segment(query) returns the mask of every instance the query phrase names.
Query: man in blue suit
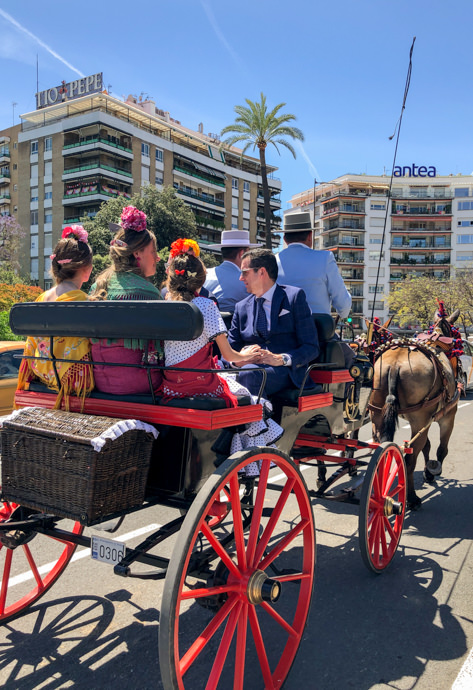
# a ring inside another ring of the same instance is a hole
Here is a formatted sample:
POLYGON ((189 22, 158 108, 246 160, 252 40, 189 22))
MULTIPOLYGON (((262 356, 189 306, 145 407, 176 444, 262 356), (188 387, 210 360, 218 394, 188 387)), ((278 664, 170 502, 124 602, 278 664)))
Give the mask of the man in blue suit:
MULTIPOLYGON (((264 394, 268 396, 286 388, 300 387, 308 364, 319 355, 319 347, 317 333, 305 295, 303 290, 295 287, 276 284, 278 273, 276 259, 269 249, 251 249, 243 255, 241 269, 241 279, 250 295, 245 299, 237 303, 229 333, 229 342, 233 348, 239 351, 256 344, 262 349, 255 358, 255 364, 266 369, 267 376, 264 394)), ((261 373, 246 367, 240 371, 238 380, 254 394, 258 393, 261 382, 261 373)), ((313 385, 309 379, 308 386, 313 385)))

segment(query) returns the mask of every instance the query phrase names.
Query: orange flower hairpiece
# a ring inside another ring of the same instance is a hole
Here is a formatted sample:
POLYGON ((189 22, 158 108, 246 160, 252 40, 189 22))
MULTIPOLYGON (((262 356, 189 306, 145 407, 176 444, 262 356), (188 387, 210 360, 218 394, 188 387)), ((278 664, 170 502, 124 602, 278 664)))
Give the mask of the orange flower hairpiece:
POLYGON ((181 254, 187 254, 191 249, 195 257, 199 257, 200 253, 200 249, 196 241, 191 239, 181 238, 171 244, 170 253, 170 258, 174 258, 181 254))

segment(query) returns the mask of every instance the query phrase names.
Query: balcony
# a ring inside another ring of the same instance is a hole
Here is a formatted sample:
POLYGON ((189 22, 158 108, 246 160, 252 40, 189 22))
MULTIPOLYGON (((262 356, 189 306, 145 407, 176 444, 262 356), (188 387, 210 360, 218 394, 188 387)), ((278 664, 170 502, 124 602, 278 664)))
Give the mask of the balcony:
POLYGON ((194 212, 196 223, 199 226, 208 228, 212 228, 218 230, 225 230, 225 224, 224 220, 208 217, 203 216, 194 212))
MULTIPOLYGON (((279 194, 280 190, 274 190, 277 191, 277 195, 271 196, 270 197, 270 204, 272 208, 277 208, 277 209, 281 208, 281 200, 279 194)), ((264 204, 264 199, 262 191, 258 191, 257 198, 257 202, 260 206, 264 204)))
POLYGON ((363 281, 364 277, 364 273, 363 270, 357 269, 353 269, 341 267, 341 274, 343 279, 347 281, 363 281))
POLYGON ((83 182, 79 182, 74 185, 67 186, 63 198, 63 205, 69 205, 86 202, 96 201, 106 201, 110 198, 115 198, 121 196, 127 199, 131 199, 131 193, 127 191, 114 188, 109 186, 106 181, 100 181, 94 180, 87 183, 83 182))
POLYGON ((11 198, 10 194, 0 194, 0 205, 4 206, 5 205, 9 205, 10 203, 11 198))
POLYGON ((449 191, 444 190, 440 191, 436 191, 416 190, 415 192, 413 191, 405 193, 401 192, 392 192, 390 196, 394 199, 427 199, 446 200, 454 198, 454 193, 449 191))
MULTIPOLYGON (((363 314, 363 300, 352 300, 352 304, 351 309, 352 313, 357 314, 363 314)), ((353 293, 352 296, 353 298, 353 293)))
POLYGON ((423 240, 418 239, 418 240, 413 239, 405 240, 402 242, 392 242, 391 247, 392 250, 399 250, 403 249, 416 250, 420 250, 424 249, 441 251, 442 250, 451 249, 451 244, 450 237, 444 239, 444 241, 440 243, 435 242, 436 237, 423 240))
POLYGON ((426 265, 443 265, 451 263, 451 257, 440 258, 436 258, 436 255, 434 254, 423 256, 410 257, 409 255, 405 254, 401 257, 391 255, 390 262, 391 265, 401 265, 405 266, 426 265))
POLYGON ((129 170, 119 167, 108 165, 98 160, 95 160, 75 167, 65 168, 62 177, 63 180, 70 179, 69 175, 80 176, 80 173, 92 174, 98 174, 102 171, 107 171, 112 173, 115 175, 123 176, 129 178, 132 182, 132 174, 129 170))
POLYGON ((0 169, 0 184, 9 184, 10 182, 10 169, 8 168, 2 168, 4 169, 0 169))
POLYGON ((10 151, 9 147, 2 146, 1 148, 0 146, 0 164, 5 164, 10 162, 10 151))
POLYGON ((390 276, 390 282, 395 283, 412 278, 416 278, 424 276, 430 277, 434 278, 438 280, 448 280, 450 276, 449 271, 433 270, 429 270, 428 269, 421 271, 410 271, 407 273, 392 272, 390 276))
POLYGON ((335 206, 330 206, 323 209, 323 216, 338 213, 345 213, 350 214, 354 213, 359 214, 364 214, 365 212, 364 204, 359 204, 341 203, 335 206))
POLYGON ((365 226, 363 221, 359 220, 354 220, 350 221, 345 219, 346 220, 340 220, 338 219, 333 222, 329 222, 328 228, 324 228, 323 232, 325 233, 337 230, 338 231, 348 230, 363 231, 365 230, 365 226))
POLYGON ((195 169, 185 168, 175 164, 173 169, 175 172, 190 176, 196 179, 200 179, 204 182, 209 183, 215 185, 219 187, 225 188, 225 182, 223 179, 211 176, 210 174, 206 174, 195 169))
POLYGON ((335 234, 335 235, 324 238, 324 242, 323 245, 324 249, 342 246, 364 248, 363 238, 359 236, 348 236, 341 234, 335 234))
POLYGON ((78 149, 83 150, 85 146, 91 149, 97 148, 96 144, 102 144, 106 147, 110 147, 111 149, 128 154, 133 154, 131 147, 121 144, 119 139, 116 137, 106 138, 95 135, 90 135, 92 136, 81 137, 80 140, 70 143, 64 144, 62 151, 64 156, 74 152, 78 149))
POLYGON ((416 234, 434 234, 451 233, 451 225, 447 224, 448 221, 444 224, 440 226, 433 222, 422 223, 422 227, 410 226, 406 219, 406 225, 393 226, 391 229, 391 233, 416 234))
POLYGON ((338 252, 333 254, 337 263, 363 264, 364 262, 363 253, 357 253, 359 254, 354 253, 344 252, 338 252))
POLYGON ((175 183, 173 185, 177 193, 182 195, 196 200, 223 208, 225 204, 223 200, 217 199, 210 195, 203 193, 199 193, 193 189, 188 187, 182 187, 175 183))
POLYGON ((439 216, 452 214, 452 209, 450 204, 442 205, 431 204, 414 206, 412 205, 398 205, 393 202, 392 215, 400 215, 419 216, 432 215, 439 216))

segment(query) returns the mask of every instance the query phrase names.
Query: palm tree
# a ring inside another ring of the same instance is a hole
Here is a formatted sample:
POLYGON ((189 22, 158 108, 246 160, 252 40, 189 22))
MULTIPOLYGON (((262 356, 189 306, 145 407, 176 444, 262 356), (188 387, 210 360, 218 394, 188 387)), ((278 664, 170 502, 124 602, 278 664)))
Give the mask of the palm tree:
POLYGON ((296 154, 293 147, 285 138, 286 137, 303 141, 304 136, 301 130, 288 124, 297 118, 292 114, 277 114, 287 104, 281 103, 268 112, 265 95, 261 93, 260 103, 245 99, 249 107, 237 105, 233 108, 237 116, 234 123, 222 129, 221 135, 233 133, 230 137, 223 142, 223 146, 230 147, 242 141, 246 142, 241 154, 242 158, 248 148, 253 144, 253 149, 257 147, 259 151, 263 192, 266 235, 266 247, 271 249, 271 218, 270 197, 268 184, 265 152, 268 144, 272 144, 279 153, 279 145, 286 147, 296 159, 296 154))

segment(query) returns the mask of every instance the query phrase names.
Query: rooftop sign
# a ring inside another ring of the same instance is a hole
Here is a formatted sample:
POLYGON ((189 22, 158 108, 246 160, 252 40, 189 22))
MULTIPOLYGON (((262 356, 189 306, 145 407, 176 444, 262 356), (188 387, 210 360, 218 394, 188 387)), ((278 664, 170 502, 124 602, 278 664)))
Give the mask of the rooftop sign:
POLYGON ((83 96, 102 91, 103 89, 103 72, 78 79, 67 83, 63 80, 60 86, 55 87, 36 93, 36 105, 37 109, 42 108, 60 103, 83 96))
POLYGON ((398 166, 394 167, 394 177, 436 177, 436 168, 433 166, 428 167, 426 166, 418 166, 412 163, 412 166, 398 166))

